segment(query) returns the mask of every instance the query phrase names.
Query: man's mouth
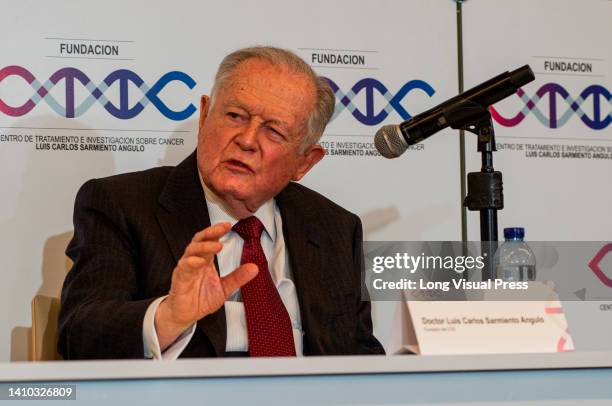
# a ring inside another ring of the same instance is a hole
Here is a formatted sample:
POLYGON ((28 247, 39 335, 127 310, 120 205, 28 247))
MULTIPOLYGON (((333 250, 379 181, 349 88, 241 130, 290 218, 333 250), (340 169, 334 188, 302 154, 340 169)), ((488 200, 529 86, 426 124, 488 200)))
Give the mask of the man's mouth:
POLYGON ((250 166, 243 162, 235 159, 231 159, 224 162, 229 169, 239 172, 246 173, 254 173, 254 171, 250 166))

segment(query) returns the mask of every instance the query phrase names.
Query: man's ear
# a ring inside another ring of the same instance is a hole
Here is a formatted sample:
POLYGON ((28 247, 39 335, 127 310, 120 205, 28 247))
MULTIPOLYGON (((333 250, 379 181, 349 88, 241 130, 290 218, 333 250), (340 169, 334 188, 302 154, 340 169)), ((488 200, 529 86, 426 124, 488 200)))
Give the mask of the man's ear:
POLYGON ((201 95, 200 106, 199 127, 200 130, 202 128, 205 122, 208 112, 208 110, 210 106, 210 100, 209 96, 205 95, 201 95))
POLYGON ((302 161, 298 167, 294 176, 292 180, 298 181, 315 165, 325 156, 325 151, 323 147, 319 144, 315 144, 308 147, 301 157, 302 161))

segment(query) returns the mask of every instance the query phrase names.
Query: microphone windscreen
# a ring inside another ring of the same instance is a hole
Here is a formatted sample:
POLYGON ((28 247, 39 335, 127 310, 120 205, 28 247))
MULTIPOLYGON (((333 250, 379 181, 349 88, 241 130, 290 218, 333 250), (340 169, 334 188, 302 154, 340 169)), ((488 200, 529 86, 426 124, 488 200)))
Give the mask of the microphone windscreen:
POLYGON ((377 151, 384 157, 389 159, 398 157, 407 149, 407 145, 403 139, 398 126, 396 125, 385 125, 377 131, 374 141, 377 151))

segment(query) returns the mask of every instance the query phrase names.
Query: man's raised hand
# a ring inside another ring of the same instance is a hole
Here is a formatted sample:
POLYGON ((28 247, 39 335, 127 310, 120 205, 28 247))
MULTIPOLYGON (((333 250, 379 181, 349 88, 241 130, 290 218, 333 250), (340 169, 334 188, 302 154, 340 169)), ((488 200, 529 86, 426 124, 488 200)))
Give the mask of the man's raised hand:
POLYGON ((232 272, 224 277, 220 277, 215 267, 214 258, 224 245, 218 240, 230 231, 231 226, 228 222, 213 225, 195 234, 193 238, 173 271, 170 291, 168 296, 160 304, 155 315, 155 328, 157 332, 158 340, 162 351, 175 341, 181 333, 202 318, 218 310, 232 293, 250 281, 257 275, 258 269, 255 264, 245 264, 240 266, 232 272))

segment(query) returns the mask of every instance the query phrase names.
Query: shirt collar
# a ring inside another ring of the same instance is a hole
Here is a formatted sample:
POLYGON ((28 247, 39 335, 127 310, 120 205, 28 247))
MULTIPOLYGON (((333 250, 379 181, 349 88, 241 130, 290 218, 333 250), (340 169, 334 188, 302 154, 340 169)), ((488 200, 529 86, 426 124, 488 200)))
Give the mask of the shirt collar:
MULTIPOLYGON (((200 182, 204 192, 210 220, 211 224, 215 224, 221 222, 229 222, 233 227, 239 220, 239 219, 230 214, 224 201, 206 186, 199 171, 198 171, 200 182)), ((258 209, 253 215, 259 219, 262 223, 266 232, 272 241, 273 243, 276 238, 276 226, 274 218, 274 214, 276 209, 276 203, 274 199, 270 199, 261 206, 258 209)))

